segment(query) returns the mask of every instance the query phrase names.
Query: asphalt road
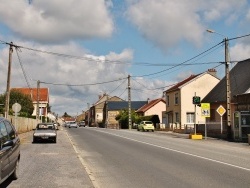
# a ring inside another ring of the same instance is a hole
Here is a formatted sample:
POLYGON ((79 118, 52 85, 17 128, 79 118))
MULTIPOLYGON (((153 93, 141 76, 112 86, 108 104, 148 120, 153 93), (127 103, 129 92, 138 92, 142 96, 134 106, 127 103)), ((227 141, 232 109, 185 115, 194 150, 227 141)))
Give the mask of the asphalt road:
POLYGON ((92 128, 84 127, 86 128, 66 129, 72 141, 77 152, 95 187, 107 188, 144 187, 156 188, 165 187, 172 187, 176 188, 181 187, 233 187, 250 188, 250 146, 246 143, 232 143, 213 139, 203 140, 192 140, 177 135, 147 132, 138 132, 134 130, 116 130, 92 128))
POLYGON ((21 151, 20 176, 18 180, 13 181, 7 180, 0 187, 21 188, 54 188, 58 187, 67 188, 87 188, 91 187, 100 188, 121 188, 125 187, 138 188, 143 187, 143 188, 190 187, 250 187, 250 146, 246 143, 232 143, 224 141, 212 139, 204 140, 189 140, 186 135, 152 132, 138 132, 135 130, 117 130, 83 127, 78 128, 64 128, 58 131, 58 139, 56 144, 52 143, 44 143, 32 144, 32 132, 19 136, 22 138, 21 151))
POLYGON ((87 173, 78 157, 78 156, 71 143, 66 131, 60 130, 58 132, 57 143, 32 143, 32 132, 26 133, 20 135, 21 141, 21 151, 20 172, 20 176, 18 180, 12 181, 8 180, 3 183, 0 187, 17 188, 79 188, 83 187, 90 188, 94 187, 87 173))

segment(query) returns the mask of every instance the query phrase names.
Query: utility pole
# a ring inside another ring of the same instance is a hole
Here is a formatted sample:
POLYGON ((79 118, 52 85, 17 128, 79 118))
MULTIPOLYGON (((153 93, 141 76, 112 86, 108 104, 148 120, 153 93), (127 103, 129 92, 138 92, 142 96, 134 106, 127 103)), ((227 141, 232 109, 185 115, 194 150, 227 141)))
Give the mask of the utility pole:
POLYGON ((37 109, 36 118, 38 122, 39 119, 39 102, 40 98, 39 100, 40 96, 40 82, 38 79, 37 84, 37 107, 36 111, 37 109))
POLYGON ((8 45, 10 45, 9 48, 9 57, 8 68, 7 83, 6 93, 5 108, 5 118, 8 118, 9 113, 9 109, 10 93, 10 82, 11 70, 12 58, 13 48, 13 44, 12 42, 8 45))
POLYGON ((130 83, 130 75, 128 75, 128 119, 129 129, 130 131, 132 127, 131 122, 131 90, 130 86, 131 88, 130 83))
POLYGON ((231 93, 230 82, 229 67, 230 61, 229 63, 229 58, 228 41, 228 37, 222 34, 209 29, 207 29, 207 32, 214 33, 215 33, 224 37, 225 49, 225 67, 226 89, 226 99, 227 117, 227 138, 230 139, 232 138, 232 134, 231 121, 231 104, 230 106, 231 100, 231 93))
POLYGON ((227 135, 228 139, 231 139, 231 104, 230 106, 231 98, 231 91, 230 84, 229 67, 229 61, 228 44, 228 39, 227 36, 224 40, 225 44, 225 66, 226 82, 226 95, 227 111, 227 135))

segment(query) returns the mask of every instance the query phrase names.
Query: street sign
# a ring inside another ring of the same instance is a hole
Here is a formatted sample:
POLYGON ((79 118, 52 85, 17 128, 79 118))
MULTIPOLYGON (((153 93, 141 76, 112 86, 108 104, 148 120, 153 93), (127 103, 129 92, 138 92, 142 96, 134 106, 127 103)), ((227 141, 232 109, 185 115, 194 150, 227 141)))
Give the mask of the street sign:
POLYGON ((12 106, 12 110, 15 112, 20 112, 21 108, 21 105, 18 103, 14 103, 12 106))
POLYGON ((224 107, 221 105, 217 108, 216 112, 217 111, 221 117, 222 116, 224 115, 226 111, 224 107))
POLYGON ((201 116, 204 117, 210 117, 210 103, 201 103, 201 116))

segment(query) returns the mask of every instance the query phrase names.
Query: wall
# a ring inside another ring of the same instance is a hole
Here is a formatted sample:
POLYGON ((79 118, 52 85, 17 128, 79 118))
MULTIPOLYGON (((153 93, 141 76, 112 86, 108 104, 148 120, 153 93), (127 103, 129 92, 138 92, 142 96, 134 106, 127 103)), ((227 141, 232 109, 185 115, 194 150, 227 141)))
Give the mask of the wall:
POLYGON ((16 117, 15 119, 15 116, 9 116, 8 118, 10 122, 14 125, 16 129, 19 134, 22 133, 28 132, 33 130, 36 127, 37 123, 40 123, 40 120, 36 121, 38 120, 34 119, 21 117, 16 117))

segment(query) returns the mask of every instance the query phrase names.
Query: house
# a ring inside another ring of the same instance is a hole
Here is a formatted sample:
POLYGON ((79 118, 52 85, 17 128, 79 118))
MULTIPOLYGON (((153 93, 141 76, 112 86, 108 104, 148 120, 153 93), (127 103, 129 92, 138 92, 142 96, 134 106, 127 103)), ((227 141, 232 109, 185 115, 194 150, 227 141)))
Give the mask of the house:
MULTIPOLYGON (((114 118, 119 114, 120 110, 128 109, 128 101, 108 101, 105 103, 104 112, 104 117, 105 127, 108 128, 116 128, 116 129, 120 128, 119 126, 119 122, 114 118)), ((135 110, 135 111, 139 109, 146 104, 147 104, 147 101, 131 101, 131 110, 135 110)))
POLYGON ((43 116, 47 118, 47 115, 50 107, 49 106, 49 89, 47 88, 39 88, 39 92, 37 94, 37 88, 13 88, 11 89, 16 90, 26 95, 29 95, 31 98, 33 102, 34 110, 32 114, 32 116, 36 116, 37 114, 37 100, 38 102, 37 96, 39 99, 39 116, 43 116))
POLYGON ((198 96, 202 99, 216 86, 219 81, 219 78, 217 78, 215 69, 209 69, 209 70, 200 74, 195 75, 191 75, 191 76, 178 83, 164 92, 166 99, 166 117, 165 121, 166 127, 171 130, 189 128, 193 131, 194 125, 198 122, 203 122, 205 121, 203 117, 201 117, 201 108, 196 105, 194 105, 192 100, 194 96, 198 96))
POLYGON ((159 119, 160 119, 160 123, 164 122, 163 121, 162 112, 166 110, 166 103, 164 99, 163 98, 159 98, 157 99, 153 99, 155 100, 148 101, 148 103, 143 106, 136 111, 137 114, 141 116, 147 116, 154 115, 158 115, 159 119))
MULTIPOLYGON (((250 102, 250 94, 249 96, 250 90, 250 59, 249 59, 239 62, 231 69, 229 74, 230 76, 230 90, 231 96, 230 107, 231 111, 230 118, 231 126, 227 126, 227 112, 222 117, 223 122, 222 129, 222 135, 221 132, 221 127, 220 123, 215 124, 212 128, 216 135, 211 135, 218 137, 218 136, 229 137, 233 138, 235 140, 243 141, 247 139, 247 134, 250 134, 250 110, 249 106, 250 102)), ((202 101, 204 103, 210 103, 210 114, 211 114, 210 118, 207 118, 207 124, 211 123, 209 122, 220 122, 221 117, 217 112, 218 107, 221 105, 227 110, 226 103, 227 99, 226 94, 227 89, 226 88, 226 77, 224 77, 205 97, 202 101)), ((208 131, 209 134, 209 128, 208 131)))
POLYGON ((104 106, 107 101, 125 101, 120 98, 116 96, 110 96, 104 93, 103 95, 99 95, 99 99, 96 103, 91 106, 88 112, 89 112, 88 115, 90 115, 86 117, 87 119, 86 123, 87 122, 89 122, 89 126, 105 127, 104 126, 103 120, 104 118, 103 112, 104 110, 104 106))

